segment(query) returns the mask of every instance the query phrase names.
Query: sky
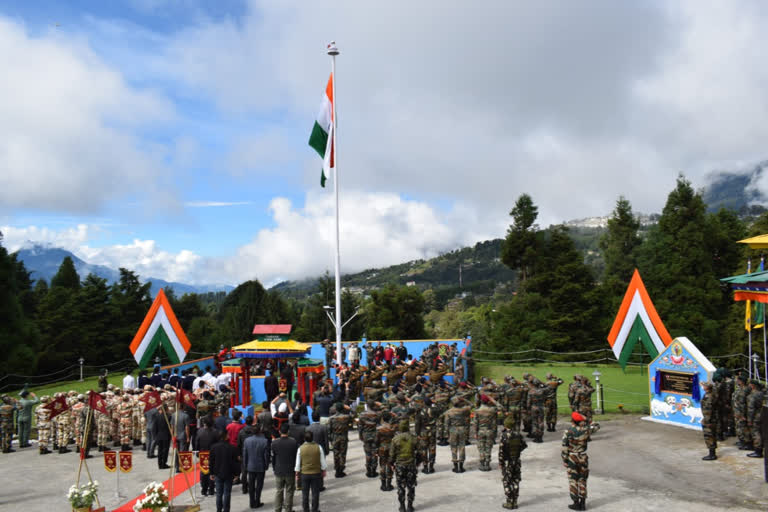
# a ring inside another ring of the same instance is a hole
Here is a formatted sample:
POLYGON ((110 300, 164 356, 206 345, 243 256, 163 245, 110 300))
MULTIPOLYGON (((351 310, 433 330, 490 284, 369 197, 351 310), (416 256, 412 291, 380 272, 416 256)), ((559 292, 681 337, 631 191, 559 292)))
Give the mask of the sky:
POLYGON ((90 263, 131 268, 143 276, 197 284, 234 284, 255 278, 268 285, 334 271, 334 187, 319 187, 321 160, 306 143, 331 69, 325 45, 335 39, 341 53, 337 59, 338 154, 342 272, 351 272, 427 257, 505 234, 516 197, 528 192, 539 207, 541 226, 610 213, 619 195, 628 198, 637 212, 659 212, 680 172, 700 188, 715 171, 745 169, 766 158, 768 95, 768 5, 760 1, 493 1, 471 4, 454 0, 372 3, 340 0, 330 3, 288 1, 96 0, 0 0, 0 226, 6 247, 13 251, 31 242, 66 248, 90 263))

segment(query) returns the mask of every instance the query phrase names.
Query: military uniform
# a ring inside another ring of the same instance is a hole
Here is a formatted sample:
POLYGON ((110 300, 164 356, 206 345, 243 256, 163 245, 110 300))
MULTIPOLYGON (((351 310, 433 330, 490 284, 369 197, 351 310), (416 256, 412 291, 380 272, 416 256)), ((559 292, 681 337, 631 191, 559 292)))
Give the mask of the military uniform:
MULTIPOLYGON (((444 414, 450 407, 451 393, 445 389, 438 388, 434 395, 433 399, 434 415, 438 418, 442 418, 444 414)), ((445 427, 445 422, 441 420, 437 422, 437 430, 436 434, 437 440, 437 444, 441 446, 448 446, 448 435, 447 430, 445 427)))
POLYGON ((415 497, 415 488, 417 484, 417 440, 409 431, 408 421, 404 420, 399 424, 399 432, 392 440, 390 447, 390 459, 394 465, 397 484, 398 500, 400 504, 399 512, 414 512, 413 504, 415 497), (407 509, 406 506, 406 496, 407 498, 407 509))
POLYGON ((453 472, 463 473, 464 469, 463 465, 465 460, 465 446, 468 436, 471 410, 467 405, 461 406, 462 400, 458 397, 452 398, 453 407, 444 414, 444 422, 448 433, 449 441, 451 448, 453 466, 453 472))
POLYGON ((51 435, 50 410, 45 407, 50 401, 50 396, 43 396, 41 399, 41 404, 35 409, 35 415, 38 439, 39 454, 45 454, 52 453, 48 449, 48 445, 51 435))
POLYGON ((749 457, 763 457, 763 441, 761 433, 761 425, 760 420, 764 398, 764 392, 762 386, 757 380, 751 382, 752 389, 747 399, 747 420, 751 433, 754 452, 748 454, 749 457))
POLYGON ((734 390, 732 397, 732 408, 734 419, 735 432, 738 439, 738 448, 745 450, 752 449, 752 443, 751 434, 747 422, 747 399, 750 389, 742 377, 736 379, 734 390))
POLYGON ((335 476, 339 478, 347 475, 344 473, 348 444, 348 432, 352 426, 352 417, 345 412, 343 408, 337 408, 337 412, 329 418, 328 427, 329 433, 331 437, 333 449, 335 476))
POLYGON ((521 467, 520 454, 528 446, 518 430, 519 425, 515 425, 512 419, 509 416, 505 421, 505 427, 502 431, 499 447, 498 457, 500 469, 501 469, 503 486, 506 497, 506 502, 502 506, 507 509, 516 509, 519 492, 519 483, 521 479, 521 467))
POLYGON ((705 443, 710 453, 702 459, 705 460, 715 460, 717 457, 715 452, 717 447, 716 418, 715 410, 716 406, 716 396, 714 390, 715 388, 712 382, 704 382, 702 386, 705 392, 700 401, 702 416, 701 425, 705 443))
POLYGON ((76 444, 77 450, 84 446, 83 441, 83 437, 86 417, 84 413, 87 405, 84 403, 84 395, 79 395, 83 398, 78 400, 72 407, 72 411, 76 444))
POLYGON ((588 424, 592 422, 592 417, 593 413, 592 406, 592 395, 595 391, 587 379, 583 379, 577 389, 576 398, 577 411, 586 418, 588 424))
POLYGON ((67 453, 70 451, 67 447, 70 441, 70 428, 72 421, 72 417, 70 411, 68 410, 55 416, 56 424, 56 443, 60 454, 67 453))
POLYGON ((0 405, 0 428, 1 432, 0 437, 0 445, 4 454, 15 451, 11 449, 12 440, 14 432, 14 417, 16 410, 16 406, 13 399, 8 396, 2 396, 2 405, 0 405))
POLYGON ((419 406, 415 409, 414 421, 415 431, 417 436, 420 458, 424 465, 422 472, 426 474, 434 473, 434 466, 436 458, 437 432, 437 409, 434 407, 427 407, 422 398, 421 400, 415 400, 419 406))
POLYGON ((365 455, 366 469, 366 476, 370 478, 374 478, 379 475, 376 470, 377 466, 377 457, 376 434, 380 418, 380 413, 374 410, 374 404, 370 402, 367 410, 361 413, 358 417, 358 427, 360 439, 362 441, 365 455))
POLYGON ((530 416, 530 427, 531 431, 530 435, 535 443, 541 443, 543 434, 546 393, 546 389, 537 378, 531 381, 528 393, 528 397, 530 416))
POLYGON ((130 450, 132 444, 131 440, 133 423, 133 406, 130 395, 126 394, 122 394, 122 399, 118 407, 119 425, 119 438, 122 450, 130 450))
POLYGON ((381 491, 390 491, 394 489, 392 485, 393 469, 390 457, 390 450, 391 442, 396 433, 392 424, 388 422, 384 422, 376 428, 376 441, 379 459, 381 487, 381 491))
POLYGON ((512 378, 504 390, 503 401, 503 405, 506 416, 512 418, 513 425, 514 430, 519 430, 521 421, 521 414, 522 402, 525 396, 524 385, 512 378))
POLYGON ((557 393, 558 387, 564 383, 562 379, 550 374, 545 384, 545 419, 547 426, 547 431, 552 432, 556 432, 557 414, 557 393))
POLYGON ((472 421, 474 434, 477 441, 477 446, 479 454, 480 466, 480 471, 490 471, 491 452, 497 435, 497 410, 485 403, 474 411, 474 417, 472 421))
MULTIPOLYGON (((585 503, 587 495, 587 481, 589 474, 589 468, 587 450, 591 430, 584 420, 575 422, 565 433, 562 439, 561 457, 568 476, 570 496, 574 503, 568 507, 573 510, 586 510, 585 503)), ((573 418, 585 418, 578 413, 574 413, 573 418)))

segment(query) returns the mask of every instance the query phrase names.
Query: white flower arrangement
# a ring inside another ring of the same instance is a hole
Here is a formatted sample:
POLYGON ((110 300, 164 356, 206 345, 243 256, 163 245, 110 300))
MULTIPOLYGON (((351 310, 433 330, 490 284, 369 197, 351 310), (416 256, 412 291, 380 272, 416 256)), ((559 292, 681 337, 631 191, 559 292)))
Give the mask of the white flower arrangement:
POLYGON ((134 504, 133 509, 134 512, 140 512, 147 509, 154 511, 165 512, 169 512, 169 495, 162 483, 152 482, 143 489, 145 497, 139 500, 134 504))
POLYGON ((98 481, 94 481, 85 484, 79 487, 76 485, 72 485, 67 493, 67 497, 70 503, 73 508, 80 508, 91 507, 96 499, 98 487, 98 481))

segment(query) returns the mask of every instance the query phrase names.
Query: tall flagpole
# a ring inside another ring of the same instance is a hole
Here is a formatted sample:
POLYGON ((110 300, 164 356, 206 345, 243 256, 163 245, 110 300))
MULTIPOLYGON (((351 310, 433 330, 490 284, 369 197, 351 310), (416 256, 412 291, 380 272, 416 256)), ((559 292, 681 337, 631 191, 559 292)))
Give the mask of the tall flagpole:
POLYGON ((334 40, 327 45, 327 54, 331 56, 332 72, 332 143, 332 157, 334 165, 334 184, 335 206, 335 318, 336 340, 337 364, 341 365, 342 361, 341 338, 342 334, 341 307, 340 269, 339 218, 339 177, 337 155, 337 128, 336 105, 337 100, 336 91, 336 74, 335 59, 339 52, 334 40))

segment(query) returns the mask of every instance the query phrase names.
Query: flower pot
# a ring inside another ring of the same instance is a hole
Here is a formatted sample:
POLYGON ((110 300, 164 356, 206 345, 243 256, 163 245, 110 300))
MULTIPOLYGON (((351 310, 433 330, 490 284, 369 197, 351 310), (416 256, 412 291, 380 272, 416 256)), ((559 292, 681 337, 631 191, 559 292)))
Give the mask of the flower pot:
POLYGON ((74 512, 91 512, 91 506, 86 506, 88 507, 73 507, 72 510, 74 512))

